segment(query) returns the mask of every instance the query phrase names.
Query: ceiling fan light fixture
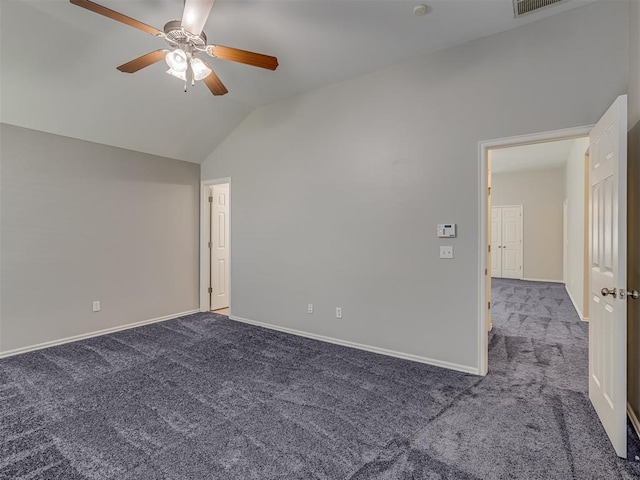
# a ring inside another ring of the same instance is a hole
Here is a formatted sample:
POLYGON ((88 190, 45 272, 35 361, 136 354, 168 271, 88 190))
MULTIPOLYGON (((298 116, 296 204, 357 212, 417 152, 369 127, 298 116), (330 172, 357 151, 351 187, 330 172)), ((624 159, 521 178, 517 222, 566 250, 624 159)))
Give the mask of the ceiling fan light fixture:
POLYGON ((191 66, 193 73, 194 79, 197 81, 202 80, 211 74, 212 70, 201 60, 198 58, 194 58, 191 62, 191 66))
POLYGON ((186 71, 176 71, 171 68, 165 72, 175 77, 184 81, 186 81, 186 71))
POLYGON ((184 74, 188 67, 187 55, 182 49, 178 48, 174 50, 167 53, 165 60, 170 69, 175 72, 180 72, 184 74))

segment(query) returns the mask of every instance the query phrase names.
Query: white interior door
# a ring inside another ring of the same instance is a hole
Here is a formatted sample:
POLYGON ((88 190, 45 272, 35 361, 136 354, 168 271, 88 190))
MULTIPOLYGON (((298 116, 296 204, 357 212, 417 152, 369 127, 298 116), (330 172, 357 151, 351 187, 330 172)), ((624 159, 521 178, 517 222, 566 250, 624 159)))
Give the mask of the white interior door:
POLYGON ((492 277, 496 277, 522 279, 523 275, 522 263, 523 255, 522 232, 523 220, 522 205, 517 206, 512 206, 492 207, 491 214, 491 223, 490 227, 491 235, 491 267, 492 277))
POLYGON ((502 207, 502 277, 507 278, 522 279, 523 275, 522 264, 522 205, 518 206, 502 207))
POLYGON ((491 277, 502 277, 502 257, 501 253, 502 249, 502 211, 501 207, 492 207, 491 212, 491 220, 490 229, 491 239, 490 243, 491 247, 491 277))
POLYGON ((211 241, 210 245, 211 251, 211 310, 218 310, 229 306, 229 184, 220 184, 211 186, 211 241))
POLYGON ((619 97, 592 130, 590 136, 589 176, 590 180, 589 216, 590 288, 589 361, 589 397, 618 455, 626 459, 626 387, 626 334, 627 328, 626 309, 626 221, 627 147, 626 140, 627 96, 619 97))

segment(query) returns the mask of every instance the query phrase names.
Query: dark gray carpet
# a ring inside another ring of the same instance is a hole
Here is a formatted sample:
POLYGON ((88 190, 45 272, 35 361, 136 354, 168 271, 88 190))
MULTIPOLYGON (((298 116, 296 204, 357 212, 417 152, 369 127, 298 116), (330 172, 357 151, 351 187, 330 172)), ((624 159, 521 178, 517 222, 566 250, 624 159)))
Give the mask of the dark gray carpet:
POLYGON ((200 314, 0 360, 0 479, 145 479, 493 479, 638 478, 640 462, 618 460, 586 397, 586 325, 579 322, 561 285, 496 280, 494 291, 494 330, 490 339, 490 374, 484 378, 322 343, 237 323, 217 314, 200 314))

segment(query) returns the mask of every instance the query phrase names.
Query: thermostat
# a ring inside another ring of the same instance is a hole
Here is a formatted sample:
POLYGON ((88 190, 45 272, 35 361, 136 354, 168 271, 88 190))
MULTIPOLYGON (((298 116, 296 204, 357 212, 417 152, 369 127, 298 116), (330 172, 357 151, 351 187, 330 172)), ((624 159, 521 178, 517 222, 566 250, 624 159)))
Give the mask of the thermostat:
POLYGON ((456 224, 437 224, 437 233, 438 237, 443 238, 456 238, 456 224))

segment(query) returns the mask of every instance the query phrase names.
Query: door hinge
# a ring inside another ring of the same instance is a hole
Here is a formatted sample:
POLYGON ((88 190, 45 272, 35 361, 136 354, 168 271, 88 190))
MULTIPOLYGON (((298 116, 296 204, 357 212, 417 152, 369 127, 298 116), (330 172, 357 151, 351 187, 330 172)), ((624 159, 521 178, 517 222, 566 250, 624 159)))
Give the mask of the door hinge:
POLYGON ((488 187, 487 190, 487 194, 490 195, 491 193, 491 187, 488 187))
POLYGON ((489 243, 488 247, 488 251, 490 254, 491 250, 491 246, 489 243))
POLYGON ((488 310, 492 309, 491 308, 491 302, 488 302, 488 310))
POLYGON ((208 248, 211 249, 212 249, 212 242, 210 242, 212 241, 208 242, 208 248))
POLYGON ((209 196, 208 201, 210 203, 214 202, 213 201, 213 197, 211 196, 209 196))
POLYGON ((486 277, 487 273, 488 275, 488 271, 486 268, 484 273, 486 277))
POLYGON ((211 294, 212 292, 212 287, 209 287, 208 289, 208 293, 211 294))

